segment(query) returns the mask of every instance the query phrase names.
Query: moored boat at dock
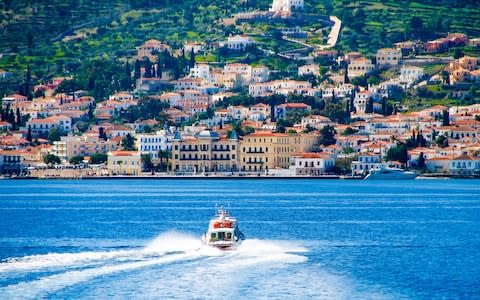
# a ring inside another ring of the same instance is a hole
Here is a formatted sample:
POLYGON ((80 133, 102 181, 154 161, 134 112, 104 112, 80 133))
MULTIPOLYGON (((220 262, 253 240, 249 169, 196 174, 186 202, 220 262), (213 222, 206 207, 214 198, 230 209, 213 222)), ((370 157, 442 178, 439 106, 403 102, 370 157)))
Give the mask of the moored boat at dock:
POLYGON ((383 180, 395 180, 410 179, 414 179, 417 177, 417 173, 410 171, 406 171, 402 169, 396 168, 392 168, 381 166, 380 167, 373 169, 371 169, 369 173, 364 179, 369 179, 370 180, 374 179, 383 180))

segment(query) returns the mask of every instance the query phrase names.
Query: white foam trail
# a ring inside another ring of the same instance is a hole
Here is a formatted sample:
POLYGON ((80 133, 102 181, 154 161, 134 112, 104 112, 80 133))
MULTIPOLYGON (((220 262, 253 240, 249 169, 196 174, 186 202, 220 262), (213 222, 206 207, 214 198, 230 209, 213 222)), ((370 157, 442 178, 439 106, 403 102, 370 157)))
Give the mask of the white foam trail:
POLYGON ((42 255, 27 256, 22 258, 13 258, 9 259, 4 263, 0 264, 0 273, 4 272, 27 271, 40 271, 51 268, 60 267, 66 267, 78 265, 82 265, 110 260, 118 260, 131 258, 139 251, 131 250, 124 250, 122 251, 98 252, 66 253, 53 253, 42 255))
MULTIPOLYGON (((9 276, 22 271, 32 272, 45 271, 56 272, 34 280, 26 281, 0 288, 0 294, 8 298, 32 298, 46 297, 64 288, 92 280, 98 277, 128 271, 177 262, 190 262, 202 257, 208 259, 195 267, 194 263, 178 266, 182 269, 181 274, 172 275, 171 282, 162 282, 160 286, 176 285, 179 276, 195 282, 212 272, 221 272, 227 275, 225 279, 236 277, 232 275, 243 269, 259 265, 266 265, 270 268, 275 268, 286 264, 301 263, 308 259, 304 256, 297 254, 308 251, 291 242, 273 241, 266 241, 253 239, 244 241, 235 251, 224 251, 201 244, 200 239, 194 236, 178 232, 166 232, 157 237, 141 249, 105 252, 90 252, 59 254, 55 253, 44 255, 39 255, 10 260, 6 263, 0 265, 0 272, 7 272, 9 276)), ((203 285, 199 284, 198 289, 203 290, 203 285)))
POLYGON ((97 252, 65 253, 53 253, 42 255, 36 255, 19 258, 11 258, 0 264, 0 273, 22 271, 42 271, 54 268, 58 268, 79 266, 84 267, 91 264, 119 262, 123 262, 135 260, 143 260, 151 258, 153 256, 160 256, 170 252, 180 252, 191 251, 201 249, 201 243, 199 239, 193 236, 178 232, 170 231, 160 235, 143 248, 134 250, 107 251, 97 252))
POLYGON ((301 263, 307 261, 307 256, 295 254, 308 252, 308 250, 293 243, 294 242, 278 241, 269 241, 254 239, 249 240, 245 240, 236 250, 230 253, 233 257, 229 263, 225 265, 221 265, 220 267, 223 271, 231 269, 247 267, 260 264, 275 262, 279 264, 301 263))
POLYGON ((31 282, 24 282, 17 284, 8 286, 2 290, 0 287, 0 294, 4 296, 8 299, 24 298, 29 299, 46 297, 48 294, 79 283, 91 280, 97 277, 108 275, 119 272, 123 272, 142 268, 150 266, 165 264, 177 261, 182 261, 191 260, 199 257, 199 254, 183 253, 181 254, 175 254, 160 258, 146 261, 126 263, 85 270, 67 272, 42 278, 31 282))

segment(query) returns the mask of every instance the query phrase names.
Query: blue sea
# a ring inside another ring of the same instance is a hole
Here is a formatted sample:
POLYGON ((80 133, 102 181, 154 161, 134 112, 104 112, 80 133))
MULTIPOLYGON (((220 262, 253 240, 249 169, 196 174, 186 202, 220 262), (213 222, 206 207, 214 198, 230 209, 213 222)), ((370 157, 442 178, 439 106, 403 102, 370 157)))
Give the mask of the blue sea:
POLYGON ((66 299, 184 299, 480 299, 480 181, 443 180, 385 181, 323 180, 209 180, 77 180, 0 181, 0 299, 37 299, 41 298, 66 299), (222 251, 202 245, 199 240, 215 210, 215 206, 223 204, 238 219, 240 228, 247 238, 236 251, 222 251))

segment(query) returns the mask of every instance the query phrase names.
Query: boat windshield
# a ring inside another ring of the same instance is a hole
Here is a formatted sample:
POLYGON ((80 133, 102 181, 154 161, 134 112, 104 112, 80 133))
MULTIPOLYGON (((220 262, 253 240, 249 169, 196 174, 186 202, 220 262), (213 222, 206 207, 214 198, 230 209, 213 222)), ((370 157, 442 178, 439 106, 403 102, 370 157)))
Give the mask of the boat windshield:
POLYGON ((224 232, 221 231, 217 232, 211 233, 211 240, 218 241, 231 241, 232 239, 232 233, 230 232, 224 232))

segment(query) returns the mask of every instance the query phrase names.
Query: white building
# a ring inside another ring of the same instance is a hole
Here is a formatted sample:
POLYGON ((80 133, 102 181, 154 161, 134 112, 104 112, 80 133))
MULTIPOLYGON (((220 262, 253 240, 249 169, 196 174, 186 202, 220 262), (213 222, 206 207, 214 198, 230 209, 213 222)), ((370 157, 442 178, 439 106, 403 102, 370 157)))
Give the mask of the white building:
POLYGON ((290 12, 296 10, 303 10, 304 8, 304 0, 274 0, 270 9, 271 12, 290 12))
POLYGON ((333 155, 322 153, 300 153, 292 155, 290 160, 291 164, 290 169, 292 175, 303 176, 316 176, 321 175, 327 173, 330 169, 334 167, 335 163, 335 156, 333 155))
POLYGON ((133 95, 129 92, 117 92, 109 97, 109 100, 118 101, 118 102, 133 101, 134 99, 133 95))
POLYGON ((249 86, 249 94, 254 97, 260 97, 267 96, 273 94, 280 94, 284 95, 293 94, 306 94, 310 91, 311 87, 311 83, 307 81, 283 80, 277 80, 273 81, 253 84, 249 86))
POLYGON ((197 54, 203 51, 205 47, 205 44, 200 42, 189 42, 185 43, 183 48, 185 52, 189 54, 193 51, 194 54, 197 54))
POLYGON ((243 50, 248 46, 254 44, 254 40, 249 37, 245 35, 236 35, 234 36, 229 36, 226 41, 220 42, 220 47, 226 47, 231 50, 243 50))
POLYGON ((364 154, 357 156, 357 160, 353 161, 351 166, 353 175, 364 175, 368 174, 369 170, 377 168, 381 165, 381 161, 380 154, 366 153, 364 154))
POLYGON ((424 75, 424 71, 423 68, 418 67, 414 66, 402 66, 401 70, 400 81, 408 86, 410 86, 421 79, 424 75))
POLYGON ((319 76, 320 74, 320 69, 318 65, 312 64, 308 64, 310 65, 306 65, 299 67, 298 72, 298 76, 302 76, 309 75, 319 76))
POLYGON ((65 133, 69 133, 72 128, 72 122, 70 117, 60 115, 58 116, 52 116, 47 118, 41 119, 33 119, 27 122, 27 128, 31 127, 30 128, 32 133, 37 134, 45 134, 49 133, 51 129, 57 128, 61 129, 65 133))
POLYGON ((461 155, 461 156, 453 158, 450 162, 450 173, 456 175, 478 175, 480 172, 480 158, 470 155, 461 155))
POLYGON ((307 128, 308 126, 312 127, 316 129, 321 129, 326 126, 333 125, 334 125, 334 122, 333 122, 328 118, 324 116, 318 115, 310 115, 302 118, 301 123, 302 124, 300 124, 302 128, 307 128))
POLYGON ((194 65, 194 67, 190 69, 190 73, 189 76, 192 77, 197 78, 201 78, 207 81, 212 82, 213 82, 214 79, 212 75, 210 65, 205 63, 199 63, 194 65))
POLYGON ((354 104, 354 108, 355 106, 356 113, 366 113, 367 107, 369 105, 369 101, 373 101, 373 93, 367 90, 365 90, 360 92, 355 95, 354 104))
POLYGON ((153 158, 157 158, 160 150, 171 150, 172 146, 173 134, 165 130, 161 130, 153 134, 137 134, 136 137, 137 148, 141 154, 149 154, 153 158))
POLYGON ((229 112, 231 118, 235 120, 246 120, 249 114, 249 109, 248 107, 240 106, 229 106, 227 109, 229 112))

